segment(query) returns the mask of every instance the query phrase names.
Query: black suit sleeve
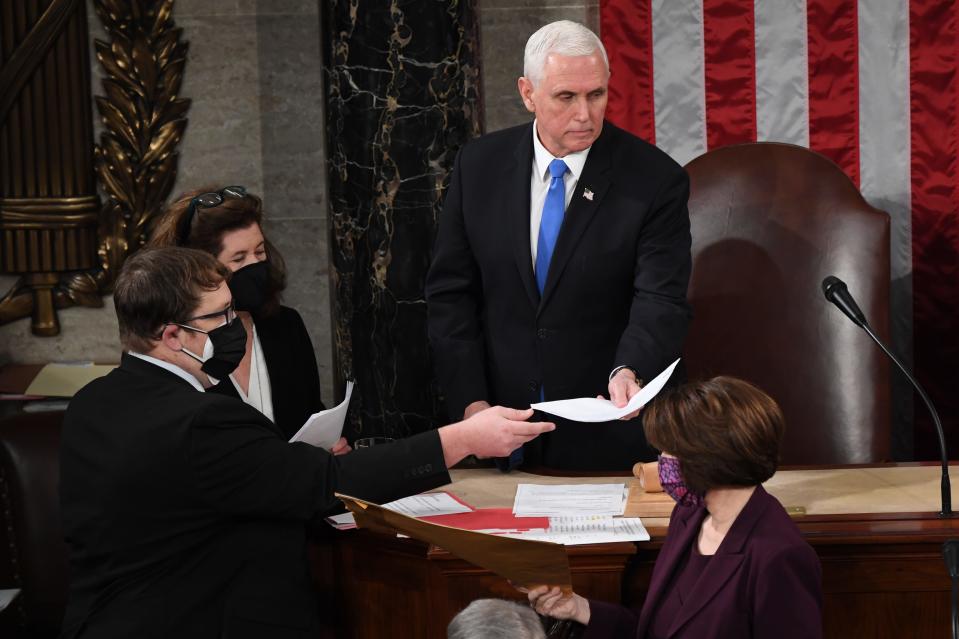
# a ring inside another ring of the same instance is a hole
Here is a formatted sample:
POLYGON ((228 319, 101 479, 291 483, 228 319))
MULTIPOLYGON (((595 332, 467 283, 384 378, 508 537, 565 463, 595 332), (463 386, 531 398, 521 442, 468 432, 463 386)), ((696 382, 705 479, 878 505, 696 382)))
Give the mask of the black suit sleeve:
POLYGON ((464 198, 461 171, 464 160, 462 150, 455 163, 434 246, 433 260, 427 276, 425 293, 427 302, 429 335, 436 364, 437 374, 446 395, 450 416, 454 420, 462 418, 465 407, 476 401, 488 400, 485 345, 479 320, 482 294, 481 275, 469 243, 464 222, 462 202, 464 198))
POLYGON ((689 182, 686 172, 680 169, 660 190, 651 208, 651 212, 639 236, 634 273, 633 300, 631 306, 629 322, 618 344, 615 365, 630 365, 647 382, 680 355, 688 326, 690 314, 686 298, 691 268, 691 240, 688 210, 689 182))
POLYGON ((263 423, 254 409, 238 403, 217 402, 198 415, 190 429, 190 464, 200 496, 216 510, 234 515, 283 518, 307 520, 336 508, 338 503, 332 493, 339 491, 376 502, 382 502, 421 492, 449 482, 438 432, 431 431, 391 444, 334 457, 326 451, 303 443, 290 444, 282 439, 272 427, 263 423))

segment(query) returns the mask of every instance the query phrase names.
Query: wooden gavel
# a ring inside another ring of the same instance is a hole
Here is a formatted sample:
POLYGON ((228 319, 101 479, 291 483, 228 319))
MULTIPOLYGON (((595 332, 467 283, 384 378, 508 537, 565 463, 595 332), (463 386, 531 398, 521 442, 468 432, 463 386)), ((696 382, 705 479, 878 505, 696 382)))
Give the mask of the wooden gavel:
POLYGON ((638 463, 634 464, 632 471, 634 476, 638 479, 641 487, 648 493, 659 492, 664 492, 659 480, 658 469, 658 462, 654 462, 638 463))

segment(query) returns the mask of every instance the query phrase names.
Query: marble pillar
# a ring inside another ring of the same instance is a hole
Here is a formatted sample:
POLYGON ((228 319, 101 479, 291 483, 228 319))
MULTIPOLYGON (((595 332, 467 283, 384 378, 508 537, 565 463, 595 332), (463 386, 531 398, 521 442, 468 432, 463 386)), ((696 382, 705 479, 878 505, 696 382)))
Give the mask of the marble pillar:
POLYGON ((477 26, 473 1, 360 3, 356 0, 329 0, 324 9, 328 176, 331 274, 337 380, 355 379, 351 422, 354 434, 402 437, 445 423, 445 409, 433 376, 427 333, 424 282, 448 176, 459 147, 480 132, 478 49, 477 26))

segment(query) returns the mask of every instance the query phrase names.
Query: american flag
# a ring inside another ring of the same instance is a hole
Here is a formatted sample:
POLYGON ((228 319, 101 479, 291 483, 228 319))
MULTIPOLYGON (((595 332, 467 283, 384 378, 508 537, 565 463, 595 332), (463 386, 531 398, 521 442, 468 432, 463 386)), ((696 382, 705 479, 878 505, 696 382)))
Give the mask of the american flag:
MULTIPOLYGON (((829 157, 847 173, 871 204, 890 213, 892 224, 892 326, 896 348, 907 361, 913 359, 919 378, 940 410, 955 456, 959 442, 959 115, 959 2, 949 0, 601 0, 600 11, 601 35, 610 57, 611 74, 608 119, 661 147, 681 164, 720 146, 751 141, 780 141, 806 146, 829 157)), ((916 458, 937 458, 938 450, 921 405, 917 403, 916 458)))

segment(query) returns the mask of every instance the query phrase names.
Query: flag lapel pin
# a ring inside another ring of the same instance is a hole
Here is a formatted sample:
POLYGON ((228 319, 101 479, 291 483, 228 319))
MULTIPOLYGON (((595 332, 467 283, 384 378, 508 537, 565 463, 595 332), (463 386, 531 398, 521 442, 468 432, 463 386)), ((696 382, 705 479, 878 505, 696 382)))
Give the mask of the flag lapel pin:
POLYGON ((593 201, 594 195, 594 193, 588 188, 584 188, 583 197, 589 201, 593 201))

